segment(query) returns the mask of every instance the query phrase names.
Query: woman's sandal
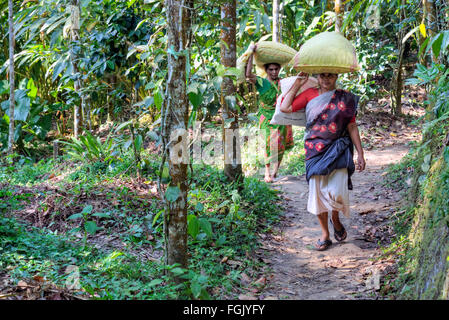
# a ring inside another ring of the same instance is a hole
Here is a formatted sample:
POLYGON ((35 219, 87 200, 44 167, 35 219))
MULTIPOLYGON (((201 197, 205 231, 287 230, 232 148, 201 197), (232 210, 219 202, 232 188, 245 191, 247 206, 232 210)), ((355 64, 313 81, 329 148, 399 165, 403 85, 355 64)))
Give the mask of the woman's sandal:
POLYGON ((321 241, 319 238, 315 246, 315 247, 317 251, 322 251, 326 250, 332 245, 332 241, 331 240, 327 240, 321 241))
POLYGON ((334 236, 337 241, 340 242, 344 241, 347 237, 347 233, 343 225, 342 224, 342 229, 338 231, 333 224, 332 219, 330 219, 330 222, 333 227, 334 231, 334 236))

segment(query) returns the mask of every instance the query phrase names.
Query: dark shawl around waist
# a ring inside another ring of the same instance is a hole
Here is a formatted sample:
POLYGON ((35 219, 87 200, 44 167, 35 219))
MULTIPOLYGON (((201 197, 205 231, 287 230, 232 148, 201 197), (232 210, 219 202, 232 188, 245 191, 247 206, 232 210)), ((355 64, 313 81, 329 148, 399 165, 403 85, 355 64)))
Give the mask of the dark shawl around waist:
POLYGON ((314 175, 329 175, 333 170, 337 169, 348 168, 348 190, 353 190, 352 183, 350 178, 355 170, 355 165, 353 159, 353 144, 349 136, 345 136, 334 141, 327 149, 324 153, 319 154, 312 158, 306 161, 306 176, 307 182, 314 175))

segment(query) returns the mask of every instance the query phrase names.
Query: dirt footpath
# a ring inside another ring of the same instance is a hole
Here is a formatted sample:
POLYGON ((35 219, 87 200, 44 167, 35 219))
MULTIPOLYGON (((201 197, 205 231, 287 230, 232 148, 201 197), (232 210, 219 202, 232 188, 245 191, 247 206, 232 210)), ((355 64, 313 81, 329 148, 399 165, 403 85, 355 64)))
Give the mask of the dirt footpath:
POLYGON ((379 280, 390 272, 394 263, 380 262, 375 259, 380 253, 379 244, 386 244, 393 233, 387 219, 394 214, 400 204, 400 195, 394 194, 381 186, 384 175, 384 171, 388 165, 399 162, 409 149, 404 145, 396 145, 377 150, 364 150, 367 164, 365 171, 355 173, 352 177, 354 188, 350 193, 351 214, 350 219, 342 216, 341 220, 348 232, 348 238, 340 244, 334 239, 332 226, 329 227, 333 244, 328 250, 321 252, 314 250, 314 245, 321 234, 318 219, 306 211, 308 192, 308 187, 305 176, 289 176, 281 177, 273 184, 273 188, 282 190, 286 204, 286 211, 281 224, 273 235, 266 236, 262 235, 262 247, 257 254, 268 264, 267 284, 259 299, 312 299, 316 300, 327 299, 349 300, 354 299, 374 299, 378 296, 379 280))

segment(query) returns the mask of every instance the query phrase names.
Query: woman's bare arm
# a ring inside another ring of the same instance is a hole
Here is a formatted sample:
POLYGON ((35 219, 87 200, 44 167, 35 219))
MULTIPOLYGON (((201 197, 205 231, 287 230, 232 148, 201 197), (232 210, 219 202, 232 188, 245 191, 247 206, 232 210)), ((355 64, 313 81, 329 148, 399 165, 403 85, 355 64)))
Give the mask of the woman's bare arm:
POLYGON ((357 151, 358 156, 357 159, 357 163, 356 167, 359 171, 363 171, 365 169, 366 161, 365 163, 364 152, 362 146, 358 128, 357 124, 354 121, 347 126, 350 137, 357 151))
POLYGON ((253 57, 254 53, 256 50, 257 46, 256 45, 252 45, 254 46, 251 54, 248 60, 246 68, 245 73, 247 80, 251 82, 251 83, 255 83, 256 81, 256 76, 252 73, 253 63, 253 57))
POLYGON ((287 113, 291 113, 292 111, 292 103, 297 93, 303 85, 307 82, 308 78, 308 74, 306 74, 300 73, 295 81, 293 85, 284 97, 280 107, 281 112, 287 113))

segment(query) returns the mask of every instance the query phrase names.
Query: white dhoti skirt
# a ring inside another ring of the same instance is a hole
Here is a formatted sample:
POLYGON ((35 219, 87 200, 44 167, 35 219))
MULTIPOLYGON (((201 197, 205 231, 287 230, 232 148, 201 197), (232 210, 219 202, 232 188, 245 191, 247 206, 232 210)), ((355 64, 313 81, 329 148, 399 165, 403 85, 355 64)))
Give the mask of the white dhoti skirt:
POLYGON ((317 215, 326 212, 336 211, 341 212, 347 217, 350 215, 348 181, 348 173, 346 168, 341 169, 337 169, 333 171, 327 176, 317 175, 312 176, 309 180, 309 193, 307 209, 310 213, 317 215))

